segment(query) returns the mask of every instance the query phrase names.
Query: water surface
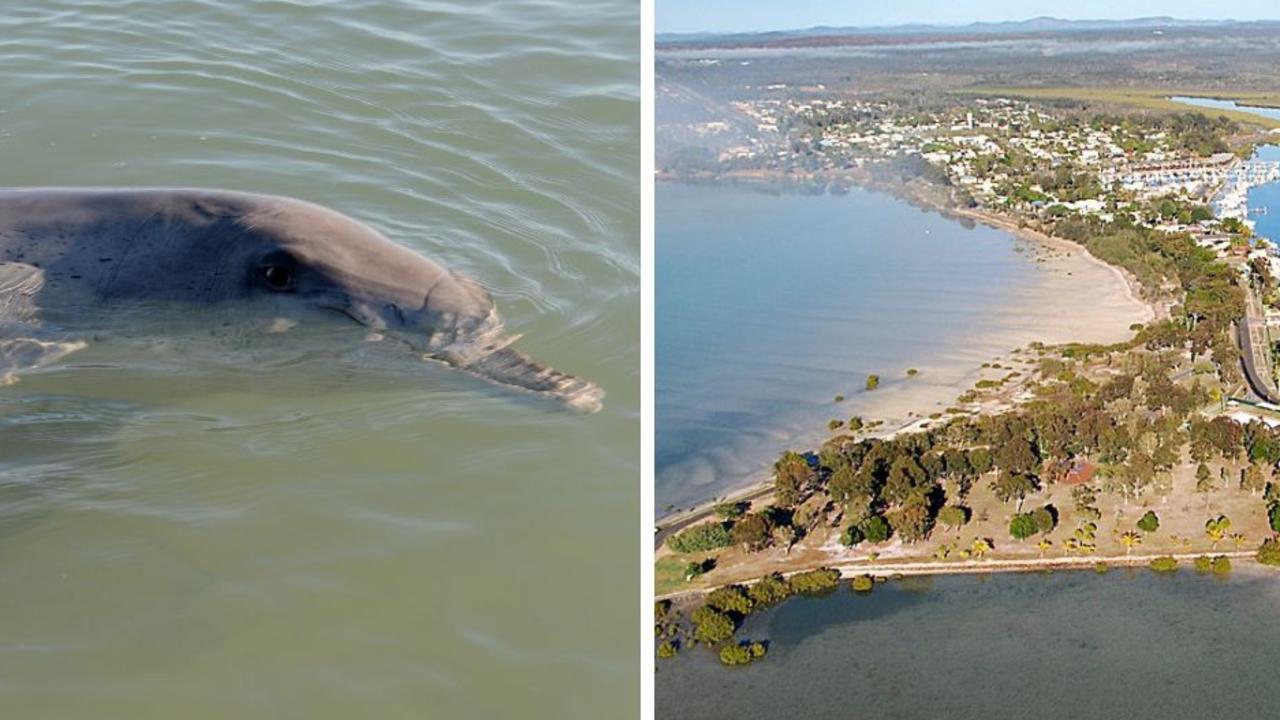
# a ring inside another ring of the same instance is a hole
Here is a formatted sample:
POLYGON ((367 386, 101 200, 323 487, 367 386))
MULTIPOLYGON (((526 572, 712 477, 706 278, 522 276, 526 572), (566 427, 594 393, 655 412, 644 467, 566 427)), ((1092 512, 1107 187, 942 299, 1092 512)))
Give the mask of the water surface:
MULTIPOLYGON (((1254 230, 1256 235, 1273 241, 1280 240, 1280 183, 1273 182, 1249 188, 1247 205, 1250 209, 1250 219, 1255 223, 1254 230)), ((1260 145, 1256 149, 1252 159, 1272 162, 1280 160, 1280 145, 1260 145)))
POLYGON ((739 635, 771 641, 766 659, 746 668, 725 668, 707 648, 692 648, 671 661, 660 661, 656 682, 658 718, 840 718, 868 716, 901 719, 1140 717, 1192 718, 1270 716, 1280 693, 1270 676, 1280 657, 1280 624, 1276 623, 1280 584, 1274 574, 1239 574, 1226 581, 1182 570, 1174 577, 1116 570, 1103 577, 1090 572, 1025 575, 964 576, 915 579, 881 585, 869 596, 854 595, 845 585, 829 597, 797 599, 749 620, 739 635))
POLYGON ((1231 110, 1236 110, 1272 119, 1280 119, 1280 108, 1253 106, 1234 100, 1197 97, 1173 96, 1170 100, 1183 104, 1204 108, 1231 110))
POLYGON ((604 386, 605 411, 589 418, 514 395, 457 373, 320 347, 290 358, 258 351, 274 338, 235 337, 228 344, 178 336, 158 345, 101 344, 0 392, 0 706, 10 717, 546 717, 634 717, 638 689, 636 518, 638 511, 638 16, 635 2, 286 2, 57 0, 8 10, 0 20, 0 150, 7 186, 202 186, 297 196, 347 213, 490 288, 523 352, 604 386))

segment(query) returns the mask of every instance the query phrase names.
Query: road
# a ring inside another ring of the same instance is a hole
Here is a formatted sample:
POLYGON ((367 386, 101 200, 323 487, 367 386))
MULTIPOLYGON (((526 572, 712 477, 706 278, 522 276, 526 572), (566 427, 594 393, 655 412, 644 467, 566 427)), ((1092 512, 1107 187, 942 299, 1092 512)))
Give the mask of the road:
POLYGON ((1266 402, 1280 404, 1280 392, 1276 388, 1271 358, 1271 342, 1261 301, 1253 287, 1247 287, 1246 292, 1246 315, 1237 325, 1237 337, 1239 342, 1246 379, 1253 393, 1266 402))

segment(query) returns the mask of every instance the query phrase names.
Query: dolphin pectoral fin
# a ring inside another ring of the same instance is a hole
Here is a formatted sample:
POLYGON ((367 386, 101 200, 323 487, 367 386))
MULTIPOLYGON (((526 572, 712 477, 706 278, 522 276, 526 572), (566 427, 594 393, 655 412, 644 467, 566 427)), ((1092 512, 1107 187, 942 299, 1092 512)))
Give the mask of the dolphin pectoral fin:
POLYGON ((78 340, 72 341, 46 341, 33 338, 20 337, 0 340, 0 385, 11 385, 18 381, 18 372, 38 368, 52 363, 88 346, 87 342, 78 340))
POLYGON ((554 398, 573 409, 588 413, 598 412, 603 406, 604 390, 595 384, 549 367, 510 347, 508 342, 498 346, 496 350, 476 357, 445 357, 446 361, 471 373, 493 382, 554 398))

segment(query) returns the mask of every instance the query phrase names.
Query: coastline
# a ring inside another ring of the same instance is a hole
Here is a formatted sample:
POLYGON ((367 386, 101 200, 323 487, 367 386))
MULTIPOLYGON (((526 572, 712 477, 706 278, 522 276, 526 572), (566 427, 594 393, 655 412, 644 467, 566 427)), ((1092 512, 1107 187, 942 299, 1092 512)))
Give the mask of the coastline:
MULTIPOLYGON (((1098 564, 1105 564, 1109 570, 1124 568, 1144 568, 1155 558, 1172 557, 1178 561, 1180 569, 1200 557, 1226 556, 1239 566, 1232 570, 1266 570, 1264 566, 1255 560, 1255 550, 1225 550, 1219 551, 1171 553, 1147 553, 1130 555, 1054 557, 1035 559, 1004 559, 996 558, 955 562, 938 561, 924 558, 909 562, 838 563, 822 566, 839 572, 842 580, 865 575, 881 580, 901 576, 914 576, 1042 572, 1051 571, 1096 571, 1098 564)), ((724 585, 688 589, 656 595, 655 600, 680 600, 705 595, 724 585)), ((813 567, 805 567, 780 573, 785 577, 817 569, 813 567)), ((750 586, 760 579, 756 578, 727 584, 750 586)))
MULTIPOLYGON (((931 188, 914 185, 893 185, 876 181, 866 172, 836 175, 822 174, 792 174, 761 170, 725 173, 714 176, 675 177, 658 175, 657 180, 666 182, 768 184, 796 186, 843 183, 868 191, 886 194, 927 212, 933 212, 963 225, 982 224, 1059 255, 1077 258, 1090 268, 1105 271, 1117 279, 1125 301, 1144 310, 1146 317, 1129 319, 1145 323, 1169 317, 1170 302, 1145 298, 1136 277, 1122 268, 1111 265, 1093 255, 1082 245, 1022 226, 1015 220, 991 211, 954 207, 943 202, 931 188)), ((982 378, 983 369, 974 365, 954 374, 952 381, 926 388, 947 393, 945 401, 932 403, 915 398, 900 398, 883 391, 868 419, 884 419, 884 426, 860 435, 865 438, 888 438, 923 427, 933 421, 928 415, 932 409, 953 401, 972 387, 975 381, 982 378)), ((724 493, 687 508, 678 508, 655 518, 655 544, 660 553, 666 536, 706 518, 719 503, 766 499, 772 488, 771 470, 767 466, 724 493)), ((1059 332, 1057 337, 1036 337, 1050 345, 1076 341, 1117 342, 1131 337, 1130 323, 1121 319, 1105 336, 1077 337, 1075 331, 1059 332)), ((1048 296, 1056 296, 1055 279, 1047 268, 1037 282, 1048 296)), ((1005 348, 998 359, 1003 362, 1010 361, 1006 339, 992 329, 991 344, 1005 348)), ((1094 312, 1083 323, 1091 332, 1106 321, 1107 312, 1094 312)), ((1011 401, 975 407, 978 412, 999 411, 1015 404, 1011 401)), ((1015 395, 1030 377, 1010 385, 1008 394, 1015 395)), ((1095 293, 1095 301, 1106 293, 1095 293)))

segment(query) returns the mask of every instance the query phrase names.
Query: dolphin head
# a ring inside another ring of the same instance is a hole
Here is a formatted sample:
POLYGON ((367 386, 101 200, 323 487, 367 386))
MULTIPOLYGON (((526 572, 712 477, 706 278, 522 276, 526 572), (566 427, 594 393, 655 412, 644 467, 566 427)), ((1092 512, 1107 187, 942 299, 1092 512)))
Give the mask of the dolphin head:
POLYGON ((366 225, 332 210, 298 201, 279 199, 245 213, 239 221, 242 232, 237 244, 243 263, 241 294, 254 299, 321 309, 403 342, 430 359, 440 360, 495 382, 554 397, 575 408, 594 412, 600 408, 604 392, 593 384, 544 365, 509 347, 516 338, 503 336, 503 325, 492 298, 481 286, 392 241, 366 225))

